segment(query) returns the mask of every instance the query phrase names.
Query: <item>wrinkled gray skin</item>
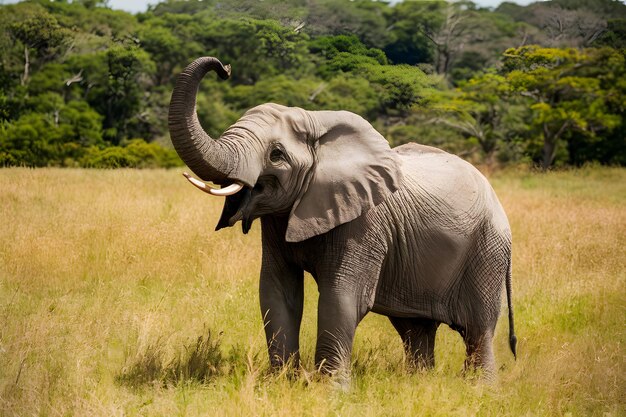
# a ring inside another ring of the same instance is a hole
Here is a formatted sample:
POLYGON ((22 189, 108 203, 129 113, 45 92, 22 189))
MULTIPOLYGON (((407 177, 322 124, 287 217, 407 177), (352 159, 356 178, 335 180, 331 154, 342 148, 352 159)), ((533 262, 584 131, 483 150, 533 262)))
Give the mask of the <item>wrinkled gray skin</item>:
POLYGON ((260 279, 260 298, 271 364, 278 368, 290 359, 299 362, 299 333, 303 308, 303 271, 311 272, 319 287, 318 328, 315 362, 324 371, 332 374, 348 369, 355 329, 369 311, 386 315, 401 336, 410 363, 422 367, 434 367, 435 332, 442 322, 459 332, 466 343, 466 367, 481 367, 489 377, 495 374, 492 340, 500 310, 502 282, 506 283, 509 310, 510 346, 515 355, 515 339, 511 303, 511 236, 507 218, 489 183, 476 169, 459 158, 432 147, 410 144, 391 149, 386 141, 365 119, 346 111, 309 111, 269 103, 251 109, 215 141, 202 130, 195 112, 195 99, 200 79, 212 69, 225 79, 231 72, 216 59, 208 57, 195 60, 180 75, 171 99, 169 122, 172 140, 181 158, 201 179, 225 186, 239 181, 245 188, 227 199, 216 230, 240 222, 246 234, 253 220, 261 219, 263 252, 260 279))

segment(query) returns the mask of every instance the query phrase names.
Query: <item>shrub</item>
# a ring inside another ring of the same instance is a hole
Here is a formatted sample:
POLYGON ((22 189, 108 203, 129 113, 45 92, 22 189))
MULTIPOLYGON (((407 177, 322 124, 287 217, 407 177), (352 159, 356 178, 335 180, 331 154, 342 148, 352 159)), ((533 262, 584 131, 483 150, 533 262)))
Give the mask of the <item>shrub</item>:
POLYGON ((182 165, 182 161, 178 157, 174 150, 165 148, 155 143, 147 143, 141 139, 133 139, 125 144, 125 146, 113 146, 102 149, 95 147, 89 148, 80 162, 82 167, 98 168, 169 168, 182 165))
POLYGON ((136 167, 140 161, 128 153, 129 152, 122 147, 116 146, 101 149, 94 147, 89 148, 79 164, 84 167, 95 168, 115 168, 136 167))

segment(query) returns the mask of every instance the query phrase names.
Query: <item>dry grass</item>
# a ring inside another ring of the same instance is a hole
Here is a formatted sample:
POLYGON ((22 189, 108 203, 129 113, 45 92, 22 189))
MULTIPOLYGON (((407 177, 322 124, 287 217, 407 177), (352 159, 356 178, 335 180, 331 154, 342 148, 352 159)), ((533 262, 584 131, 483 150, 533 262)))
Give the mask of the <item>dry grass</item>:
POLYGON ((438 334, 435 371, 409 374, 403 366, 401 342, 385 318, 370 314, 359 327, 354 351, 352 389, 345 393, 312 377, 316 302, 316 286, 308 278, 302 340, 304 370, 299 377, 269 374, 257 294, 260 248, 258 224, 244 237, 238 228, 213 233, 221 207, 219 201, 203 195, 184 182, 178 171, 111 171, 2 169, 0 175, 0 415, 244 415, 555 415, 624 415, 626 411, 625 357, 626 231, 626 169, 591 168, 543 175, 525 171, 494 174, 492 181, 512 223, 514 242, 514 293, 519 357, 516 363, 507 348, 507 320, 500 321, 496 335, 496 358, 500 368, 498 385, 489 387, 460 377, 464 351, 460 337, 445 327, 438 334))

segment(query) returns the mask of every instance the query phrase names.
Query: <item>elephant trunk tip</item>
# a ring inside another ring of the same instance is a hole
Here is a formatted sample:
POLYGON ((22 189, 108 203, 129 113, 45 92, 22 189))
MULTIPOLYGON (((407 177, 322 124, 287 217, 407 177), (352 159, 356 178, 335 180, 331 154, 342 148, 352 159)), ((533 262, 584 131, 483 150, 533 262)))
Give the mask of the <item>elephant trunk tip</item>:
POLYGON ((231 75, 232 69, 230 64, 227 64, 223 66, 226 74, 226 77, 221 77, 224 79, 228 79, 231 75))

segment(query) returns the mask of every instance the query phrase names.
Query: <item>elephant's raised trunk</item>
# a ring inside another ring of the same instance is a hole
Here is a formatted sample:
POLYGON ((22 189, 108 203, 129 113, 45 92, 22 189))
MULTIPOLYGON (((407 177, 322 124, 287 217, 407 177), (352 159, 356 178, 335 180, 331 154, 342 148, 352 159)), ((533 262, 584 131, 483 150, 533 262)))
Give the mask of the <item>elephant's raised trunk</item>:
POLYGON ((213 57, 203 57, 197 59, 187 66, 179 76, 172 94, 169 109, 169 129, 172 142, 177 152, 185 164, 197 175, 205 181, 219 181, 225 179, 234 168, 234 161, 227 152, 222 151, 220 141, 214 140, 204 131, 199 122, 196 111, 196 98, 200 82, 206 73, 213 70, 223 79, 227 79, 230 75, 230 65, 225 66, 217 59, 213 57))

